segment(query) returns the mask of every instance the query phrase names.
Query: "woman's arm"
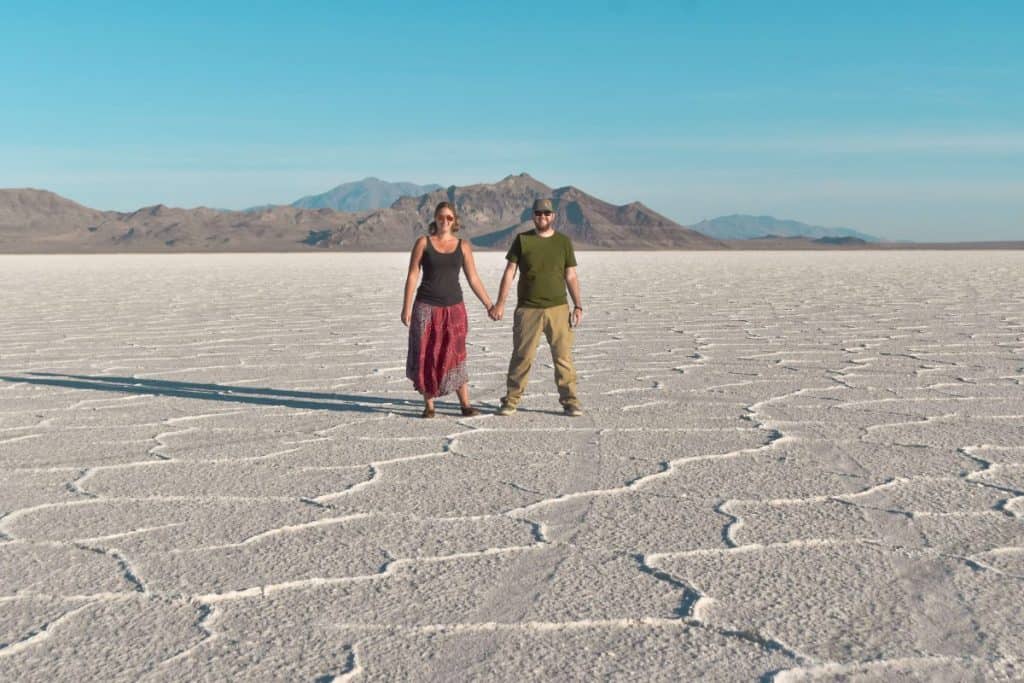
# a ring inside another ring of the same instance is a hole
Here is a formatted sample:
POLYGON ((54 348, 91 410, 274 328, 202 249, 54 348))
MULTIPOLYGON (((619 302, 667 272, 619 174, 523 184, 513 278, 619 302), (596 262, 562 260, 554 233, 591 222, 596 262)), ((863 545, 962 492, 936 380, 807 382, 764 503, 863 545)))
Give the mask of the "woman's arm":
POLYGON ((463 259, 463 269, 471 289, 476 296, 489 312, 492 307, 492 303, 488 294, 478 275, 476 268, 471 246, 468 240, 462 240, 461 244, 463 259))
POLYGON ((404 325, 408 326, 411 321, 411 315, 414 295, 419 278, 420 263, 424 252, 427 238, 422 235, 416 242, 411 253, 409 266, 404 291, 404 301, 401 316, 401 320, 404 325))

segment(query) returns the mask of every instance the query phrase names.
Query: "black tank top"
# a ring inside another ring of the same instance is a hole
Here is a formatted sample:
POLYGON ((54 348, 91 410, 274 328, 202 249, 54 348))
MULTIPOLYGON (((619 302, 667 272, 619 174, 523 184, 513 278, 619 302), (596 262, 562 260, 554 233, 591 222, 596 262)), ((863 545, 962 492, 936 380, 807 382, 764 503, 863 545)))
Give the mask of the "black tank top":
POLYGON ((463 264, 463 260, 460 239, 454 252, 446 254, 436 251, 429 237, 421 259, 422 278, 415 300, 436 306, 450 306, 463 302, 463 297, 459 279, 459 274, 463 264))

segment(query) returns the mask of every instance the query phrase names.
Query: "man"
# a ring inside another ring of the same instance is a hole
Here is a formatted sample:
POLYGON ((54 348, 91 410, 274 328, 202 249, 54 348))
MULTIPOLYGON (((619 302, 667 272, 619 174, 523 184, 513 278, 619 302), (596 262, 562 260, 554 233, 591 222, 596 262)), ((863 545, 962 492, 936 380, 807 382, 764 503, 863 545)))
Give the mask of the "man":
POLYGON ((533 205, 533 220, 535 229, 517 235, 506 256, 508 262, 501 281, 497 300, 490 312, 491 319, 502 319, 506 299, 518 268, 519 273, 517 306, 514 314, 513 347, 507 378, 507 392, 498 411, 499 415, 511 415, 515 412, 527 385, 541 333, 545 335, 551 350, 560 402, 566 415, 575 417, 583 414, 576 394, 576 375, 572 358, 573 328, 581 323, 583 314, 573 246, 568 236, 554 230, 554 209, 551 199, 537 199, 533 205), (566 297, 567 287, 575 308, 570 312, 566 297))

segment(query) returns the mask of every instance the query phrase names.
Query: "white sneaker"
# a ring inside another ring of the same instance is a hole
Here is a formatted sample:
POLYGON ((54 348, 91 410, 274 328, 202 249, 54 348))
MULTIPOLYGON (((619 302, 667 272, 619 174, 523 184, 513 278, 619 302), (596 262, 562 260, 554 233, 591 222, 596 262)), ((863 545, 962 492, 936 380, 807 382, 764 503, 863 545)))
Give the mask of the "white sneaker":
POLYGON ((517 410, 516 406, 505 403, 503 403, 497 412, 497 415, 504 416, 509 416, 514 414, 517 410))
POLYGON ((571 417, 579 417, 583 415, 583 411, 579 406, 568 405, 564 407, 564 415, 571 417))

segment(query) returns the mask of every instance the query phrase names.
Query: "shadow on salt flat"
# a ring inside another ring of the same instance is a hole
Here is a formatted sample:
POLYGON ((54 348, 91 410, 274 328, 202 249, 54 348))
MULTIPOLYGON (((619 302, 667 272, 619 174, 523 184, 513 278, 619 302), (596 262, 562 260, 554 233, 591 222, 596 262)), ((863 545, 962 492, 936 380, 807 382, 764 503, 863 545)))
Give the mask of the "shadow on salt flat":
POLYGON ((394 413, 404 415, 419 415, 420 402, 403 399, 393 399, 370 395, 323 393, 228 385, 110 376, 69 375, 39 372, 20 377, 0 376, 0 381, 26 383, 110 392, 178 397, 204 400, 279 406, 296 408, 368 413, 394 413))

